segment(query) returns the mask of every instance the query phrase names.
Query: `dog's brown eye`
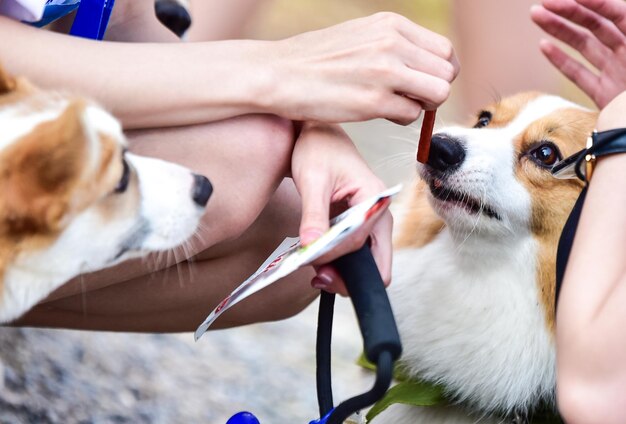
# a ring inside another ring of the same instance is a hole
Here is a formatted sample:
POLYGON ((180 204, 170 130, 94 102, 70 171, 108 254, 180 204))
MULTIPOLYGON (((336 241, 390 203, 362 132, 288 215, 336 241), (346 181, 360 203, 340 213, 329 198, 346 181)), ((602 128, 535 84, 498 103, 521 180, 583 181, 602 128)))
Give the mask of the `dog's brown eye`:
POLYGON ((492 117, 491 113, 487 111, 481 111, 478 117, 478 121, 477 122, 474 126, 473 128, 482 128, 488 126, 491 121, 492 117))
POLYGON ((125 158, 122 162, 123 166, 123 172, 121 178, 118 183, 114 190, 114 193, 123 193, 127 189, 130 179, 130 168, 125 158))
POLYGON ((557 147, 553 143, 549 142, 540 145, 529 153, 531 157, 538 164, 543 167, 551 167, 558 161, 562 158, 561 154, 557 147))

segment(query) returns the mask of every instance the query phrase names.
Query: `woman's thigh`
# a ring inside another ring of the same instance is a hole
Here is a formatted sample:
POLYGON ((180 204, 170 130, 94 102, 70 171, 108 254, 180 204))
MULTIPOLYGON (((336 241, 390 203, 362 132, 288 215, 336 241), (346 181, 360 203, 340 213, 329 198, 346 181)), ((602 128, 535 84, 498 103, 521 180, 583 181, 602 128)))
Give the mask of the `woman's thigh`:
MULTIPOLYGON (((198 319, 249 275, 285 237, 297 235, 300 213, 300 200, 291 180, 284 177, 288 172, 293 139, 293 130, 289 122, 270 116, 246 116, 230 120, 193 127, 136 132, 129 135, 129 148, 136 153, 176 162, 207 176, 213 182, 214 190, 198 232, 186 245, 171 252, 153 254, 139 260, 132 260, 102 271, 78 277, 64 285, 21 321, 25 324, 69 327, 156 331, 178 331, 199 323, 198 319)), ((307 284, 313 272, 306 269, 229 315, 225 315, 222 325, 234 325, 289 316, 303 307, 315 297, 307 284)))
POLYGON ((170 128, 130 133, 129 149, 137 154, 155 157, 181 164, 200 174, 207 176, 213 185, 214 189, 201 223, 198 235, 187 251, 196 253, 219 242, 240 236, 258 216, 289 171, 294 136, 292 122, 269 115, 250 115, 209 124, 182 128, 170 128))
MULTIPOLYGON (((76 295, 65 297, 39 305, 20 322, 27 325, 122 331, 189 331, 195 329, 215 306, 252 273, 285 237, 297 234, 299 202, 292 183, 286 179, 252 226, 238 238, 221 243, 208 249, 195 257, 159 271, 141 275, 126 281, 94 290, 87 289, 76 295)), ((224 314, 216 323, 216 328, 221 328, 286 318, 300 311, 317 296, 317 291, 311 289, 309 282, 314 274, 312 268, 305 268, 248 298, 224 314)))

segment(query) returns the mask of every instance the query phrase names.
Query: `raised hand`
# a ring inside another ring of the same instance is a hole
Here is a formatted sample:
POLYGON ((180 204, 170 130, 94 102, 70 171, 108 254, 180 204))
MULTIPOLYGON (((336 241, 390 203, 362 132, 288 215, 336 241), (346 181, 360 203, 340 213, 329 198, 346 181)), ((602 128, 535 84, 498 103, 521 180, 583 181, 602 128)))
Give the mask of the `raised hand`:
POLYGON ((599 108, 603 108, 617 95, 626 89, 626 2, 619 0, 543 0, 540 5, 531 7, 531 17, 536 24, 549 34, 577 50, 592 67, 589 67, 573 55, 547 40, 543 40, 540 45, 541 50, 551 63, 591 98, 599 108))

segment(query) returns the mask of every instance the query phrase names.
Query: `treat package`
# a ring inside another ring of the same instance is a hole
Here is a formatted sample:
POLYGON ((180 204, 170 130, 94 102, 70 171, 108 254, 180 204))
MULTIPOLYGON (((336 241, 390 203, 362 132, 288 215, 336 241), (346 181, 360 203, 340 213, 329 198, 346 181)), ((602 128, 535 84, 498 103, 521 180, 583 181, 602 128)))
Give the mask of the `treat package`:
POLYGON ((247 297, 272 284, 303 266, 306 266, 330 251, 361 227, 366 222, 379 210, 388 205, 392 197, 401 190, 401 185, 397 185, 352 207, 331 220, 329 230, 315 241, 306 246, 301 246, 298 238, 286 238, 263 263, 256 272, 247 279, 214 309, 197 329, 194 335, 196 341, 205 333, 213 322, 224 312, 247 297))

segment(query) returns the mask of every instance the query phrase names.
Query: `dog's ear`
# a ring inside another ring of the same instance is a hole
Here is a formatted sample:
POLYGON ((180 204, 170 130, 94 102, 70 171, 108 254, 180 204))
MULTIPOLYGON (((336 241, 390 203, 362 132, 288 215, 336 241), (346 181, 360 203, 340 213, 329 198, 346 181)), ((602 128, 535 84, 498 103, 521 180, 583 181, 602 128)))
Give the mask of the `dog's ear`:
POLYGON ((0 157, 0 184, 3 194, 0 204, 0 216, 3 234, 18 237, 28 235, 52 233, 60 229, 73 202, 72 194, 82 174, 88 149, 88 141, 83 122, 84 104, 75 101, 57 119, 39 124, 33 131, 12 143, 0 157))
POLYGON ((15 79, 8 75, 0 63, 0 95, 5 94, 12 91, 16 89, 16 83, 15 79))

